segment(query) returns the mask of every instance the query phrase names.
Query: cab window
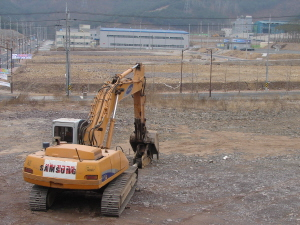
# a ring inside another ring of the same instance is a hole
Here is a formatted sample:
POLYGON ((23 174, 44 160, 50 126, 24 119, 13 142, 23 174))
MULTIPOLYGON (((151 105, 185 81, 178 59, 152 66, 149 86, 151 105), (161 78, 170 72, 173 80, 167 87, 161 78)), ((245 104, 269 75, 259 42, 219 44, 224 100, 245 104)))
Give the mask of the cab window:
POLYGON ((73 128, 71 127, 65 127, 59 126, 55 126, 54 129, 54 136, 58 136, 61 137, 61 141, 64 141, 68 143, 72 143, 73 141, 73 128))

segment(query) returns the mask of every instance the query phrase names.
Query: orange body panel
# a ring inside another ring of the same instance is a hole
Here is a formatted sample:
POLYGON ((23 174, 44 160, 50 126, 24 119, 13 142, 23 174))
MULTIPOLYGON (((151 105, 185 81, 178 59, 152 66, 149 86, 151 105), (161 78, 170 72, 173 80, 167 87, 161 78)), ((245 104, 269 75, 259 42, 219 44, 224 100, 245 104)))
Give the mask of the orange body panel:
POLYGON ((125 155, 122 151, 108 150, 103 150, 90 146, 86 146, 74 144, 65 144, 63 145, 50 147, 45 150, 47 151, 39 151, 28 156, 24 164, 23 176, 25 181, 42 186, 65 189, 99 189, 118 176, 129 168, 129 163, 125 155), (77 148, 80 160, 75 152, 76 158, 72 151, 77 151, 73 148, 77 148), (92 154, 97 157, 94 159, 90 159, 92 154), (51 154, 55 154, 54 158, 51 154))
POLYGON ((58 157, 79 159, 84 160, 82 159, 90 160, 94 160, 102 157, 102 151, 100 148, 82 145, 74 144, 63 144, 59 145, 53 146, 47 148, 45 154, 47 156, 58 157))

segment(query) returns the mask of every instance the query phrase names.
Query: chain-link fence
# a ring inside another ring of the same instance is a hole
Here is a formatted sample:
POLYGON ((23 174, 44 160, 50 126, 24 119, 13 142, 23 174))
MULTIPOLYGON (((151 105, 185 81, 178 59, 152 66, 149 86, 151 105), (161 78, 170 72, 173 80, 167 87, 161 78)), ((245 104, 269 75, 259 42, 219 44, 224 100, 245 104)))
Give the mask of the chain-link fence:
MULTIPOLYGON (((151 51, 113 52, 71 52, 71 69, 70 80, 72 92, 95 92, 101 87, 104 82, 110 81, 115 74, 121 73, 136 63, 140 62, 145 64, 147 81, 147 88, 154 92, 179 92, 181 87, 182 92, 192 93, 203 92, 210 90, 223 92, 234 91, 259 91, 267 89, 272 90, 282 90, 287 91, 299 89, 300 79, 299 75, 300 71, 299 60, 296 59, 275 61, 270 60, 267 67, 265 59, 257 60, 230 60, 224 59, 220 61, 213 61, 211 66, 209 58, 198 52, 187 52, 182 62, 180 51, 172 51, 164 52, 151 51)), ((22 65, 14 75, 14 89, 21 91, 64 94, 66 87, 65 64, 65 57, 64 52, 47 52, 36 55, 32 60, 24 61, 22 65)))

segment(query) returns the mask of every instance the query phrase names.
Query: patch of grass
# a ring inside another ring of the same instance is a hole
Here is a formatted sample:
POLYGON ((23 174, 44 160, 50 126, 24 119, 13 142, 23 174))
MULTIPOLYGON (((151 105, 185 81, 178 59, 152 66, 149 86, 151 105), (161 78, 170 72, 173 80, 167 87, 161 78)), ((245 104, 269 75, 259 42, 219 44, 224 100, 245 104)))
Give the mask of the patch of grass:
POLYGON ((218 99, 206 97, 200 97, 200 98, 196 95, 161 95, 156 94, 148 96, 151 100, 146 104, 149 106, 160 107, 175 108, 179 110, 196 109, 207 111, 228 111, 232 112, 249 111, 279 112, 285 110, 292 109, 300 109, 298 102, 300 101, 300 96, 296 96, 274 97, 270 98, 264 97, 256 99, 244 97, 236 97, 228 99, 218 99), (297 104, 294 103, 297 102, 297 104))
POLYGON ((8 100, 1 101, 0 104, 1 107, 16 107, 22 105, 26 105, 32 107, 38 106, 42 106, 45 105, 45 101, 43 100, 34 100, 29 98, 28 94, 24 93, 22 93, 17 96, 8 100))
MULTIPOLYGON (((300 108, 300 96, 296 95, 277 96, 257 98, 239 97, 234 97, 226 99, 219 99, 207 97, 200 97, 196 94, 192 95, 181 94, 164 94, 150 93, 146 95, 146 107, 167 108, 171 108, 184 111, 186 110, 193 109, 200 110, 205 112, 210 111, 225 111, 232 112, 255 111, 271 112, 275 113, 292 109, 299 110, 300 108)), ((66 96, 60 95, 57 96, 58 98, 55 102, 42 100, 33 100, 29 98, 28 94, 21 94, 15 98, 9 100, 1 101, 0 104, 1 109, 8 109, 11 107, 17 107, 28 108, 29 110, 34 107, 42 107, 44 108, 51 107, 56 104, 61 105, 57 108, 66 107, 71 105, 75 105, 79 107, 83 107, 89 110, 91 104, 91 100, 79 100, 74 101, 66 96)), ((127 97, 120 102, 120 107, 133 107, 133 100, 131 97, 127 97)))

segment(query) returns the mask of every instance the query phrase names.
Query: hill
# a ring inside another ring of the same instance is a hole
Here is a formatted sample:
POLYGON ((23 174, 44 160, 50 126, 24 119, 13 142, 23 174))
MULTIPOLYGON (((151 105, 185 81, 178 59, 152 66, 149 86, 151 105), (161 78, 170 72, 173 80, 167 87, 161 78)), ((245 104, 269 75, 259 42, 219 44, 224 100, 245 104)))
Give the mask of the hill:
MULTIPOLYGON (((291 16, 298 15, 299 11, 299 7, 298 0, 291 0, 287 1, 277 0, 251 0, 167 0, 128 0, 124 1, 120 0, 113 0, 109 1, 105 0, 67 0, 63 1, 59 0, 10 0, 0 2, 0 13, 4 22, 9 21, 9 16, 14 18, 14 25, 16 20, 21 21, 32 21, 40 26, 54 26, 64 21, 65 15, 66 3, 68 4, 68 8, 71 13, 72 25, 76 26, 80 23, 84 23, 89 24, 93 27, 97 26, 114 27, 156 28, 163 29, 197 30, 201 24, 206 25, 210 24, 210 30, 220 26, 229 25, 232 20, 241 15, 252 15, 255 20, 267 19, 270 15, 277 18, 284 16, 291 16)), ((292 18, 289 17, 284 20, 292 18)))

